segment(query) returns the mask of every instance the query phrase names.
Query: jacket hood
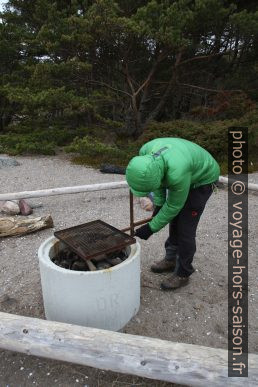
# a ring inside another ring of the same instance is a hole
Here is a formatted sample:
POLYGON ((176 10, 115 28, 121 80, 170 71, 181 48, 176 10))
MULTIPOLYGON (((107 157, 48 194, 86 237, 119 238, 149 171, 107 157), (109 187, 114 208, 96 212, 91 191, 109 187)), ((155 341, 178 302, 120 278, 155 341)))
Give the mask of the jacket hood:
POLYGON ((129 186, 133 194, 140 197, 147 196, 151 192, 155 191, 161 186, 161 182, 164 175, 164 165, 162 159, 159 157, 155 158, 154 156, 148 155, 143 156, 137 156, 132 159, 129 163, 126 170, 126 179, 129 186))

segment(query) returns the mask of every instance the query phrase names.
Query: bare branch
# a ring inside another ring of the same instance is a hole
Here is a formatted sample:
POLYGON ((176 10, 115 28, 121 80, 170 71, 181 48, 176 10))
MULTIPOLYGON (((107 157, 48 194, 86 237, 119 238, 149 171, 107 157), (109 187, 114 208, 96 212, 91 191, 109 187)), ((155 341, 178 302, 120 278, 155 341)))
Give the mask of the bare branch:
POLYGON ((228 51, 226 52, 221 52, 213 54, 207 55, 196 56, 185 60, 179 63, 178 66, 197 60, 208 59, 213 57, 226 55, 232 52, 228 51))
POLYGON ((135 91, 132 81, 131 77, 129 73, 128 66, 128 64, 126 64, 125 69, 125 73, 127 80, 127 81, 132 92, 132 93, 131 97, 136 95, 135 92, 135 91))
POLYGON ((167 85, 164 93, 157 105, 151 113, 147 119, 146 123, 150 122, 151 121, 156 118, 156 117, 164 106, 166 102, 170 92, 173 86, 176 82, 177 76, 176 70, 180 62, 183 52, 183 50, 180 50, 176 57, 176 61, 174 65, 173 70, 174 70, 170 79, 170 80, 167 85))
POLYGON ((106 87, 112 90, 117 92, 122 93, 130 97, 132 97, 132 95, 131 94, 127 92, 116 88, 111 86, 108 84, 107 83, 93 80, 87 80, 87 83, 99 84, 98 85, 106 87))
POLYGON ((159 56, 153 65, 146 80, 143 83, 138 89, 135 94, 137 96, 142 89, 147 85, 148 85, 154 74, 156 70, 158 65, 166 56, 167 55, 163 53, 159 55, 159 56))
POLYGON ((232 92, 236 92, 241 93, 244 91, 240 89, 224 90, 226 89, 221 90, 211 89, 190 84, 181 83, 177 83, 180 85, 193 88, 197 89, 211 92, 216 93, 232 92))

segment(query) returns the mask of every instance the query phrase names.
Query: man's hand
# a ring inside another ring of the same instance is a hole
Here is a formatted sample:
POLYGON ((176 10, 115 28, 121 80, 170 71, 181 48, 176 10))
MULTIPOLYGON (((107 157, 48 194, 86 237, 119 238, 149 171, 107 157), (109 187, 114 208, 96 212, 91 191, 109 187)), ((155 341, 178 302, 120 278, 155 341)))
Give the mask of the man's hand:
POLYGON ((152 217, 156 216, 162 207, 160 206, 155 206, 154 209, 152 216, 152 217))
POLYGON ((146 224, 136 230, 135 235, 136 236, 142 239, 147 240, 153 233, 149 225, 150 224, 146 224))

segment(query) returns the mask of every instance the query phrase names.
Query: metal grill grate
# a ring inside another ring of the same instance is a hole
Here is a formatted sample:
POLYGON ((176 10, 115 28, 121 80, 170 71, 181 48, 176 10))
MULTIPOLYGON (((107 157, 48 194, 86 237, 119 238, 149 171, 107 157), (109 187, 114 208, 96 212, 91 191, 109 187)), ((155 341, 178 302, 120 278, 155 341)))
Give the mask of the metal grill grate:
POLYGON ((134 238, 106 223, 100 220, 96 220, 83 224, 55 232, 54 235, 68 246, 79 256, 84 259, 90 259, 96 256, 121 249, 136 242, 134 238))

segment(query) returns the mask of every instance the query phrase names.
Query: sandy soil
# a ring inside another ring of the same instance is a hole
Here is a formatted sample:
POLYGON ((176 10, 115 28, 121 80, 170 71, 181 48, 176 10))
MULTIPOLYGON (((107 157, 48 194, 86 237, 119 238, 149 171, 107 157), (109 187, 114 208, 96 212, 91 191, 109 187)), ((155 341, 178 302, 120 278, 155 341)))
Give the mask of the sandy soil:
MULTIPOLYGON (((163 245, 168 233, 167 227, 146 241, 141 241, 142 251, 141 261, 142 273, 142 287, 140 312, 125 327, 124 332, 180 342, 190 343, 220 348, 227 348, 227 191, 219 190, 209 201, 199 224, 197 240, 198 244, 194 265, 196 269, 188 286, 171 293, 161 292, 159 285, 164 276, 149 272, 151 263, 163 257, 164 253, 163 245)), ((0 238, 0 311, 34 317, 44 318, 44 312, 37 255, 37 249, 44 240, 53 234, 53 228, 22 237, 0 238)), ((0 350, 0 386, 16 387, 21 386, 58 386, 62 387, 71 386, 161 386, 166 387, 170 384, 59 362, 0 350)), ((54 157, 16 157, 21 166, 0 169, 0 193, 124 180, 124 176, 112 175, 104 175, 93 169, 71 164, 66 156, 54 157)), ((129 225, 129 210, 128 189, 119 189, 99 192, 31 199, 29 203, 42 203, 42 207, 34 209, 34 215, 52 214, 56 230, 100 218, 120 229, 129 225)), ((257 263, 257 218, 258 196, 250 194, 249 199, 249 322, 249 352, 258 352, 258 323, 257 300, 258 287, 257 282, 258 270, 257 263)), ((136 218, 140 219, 150 215, 142 210, 136 200, 135 207, 136 218)), ((258 183, 258 174, 252 174, 250 180, 258 183)))

